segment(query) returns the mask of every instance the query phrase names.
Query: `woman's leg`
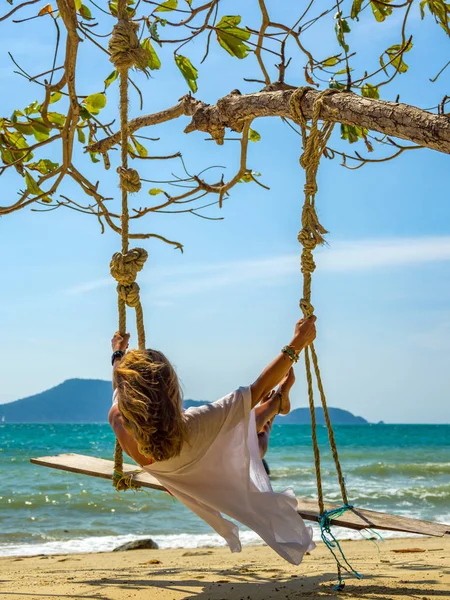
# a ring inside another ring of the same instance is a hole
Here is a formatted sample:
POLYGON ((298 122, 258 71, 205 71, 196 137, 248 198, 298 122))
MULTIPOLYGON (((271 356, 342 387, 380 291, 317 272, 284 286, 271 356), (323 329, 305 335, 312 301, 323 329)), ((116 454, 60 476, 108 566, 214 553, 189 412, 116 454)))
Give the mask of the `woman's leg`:
POLYGON ((273 390, 261 403, 260 405, 255 408, 255 413, 256 429, 258 433, 263 431, 266 424, 270 421, 278 414, 280 406, 280 396, 273 390))
POLYGON ((290 410, 290 402, 289 393, 296 379, 292 368, 280 384, 278 391, 282 393, 282 403, 280 399, 280 394, 273 390, 261 401, 260 405, 255 408, 255 414, 256 428, 258 436, 258 442, 261 458, 263 458, 268 450, 269 442, 273 421, 276 415, 280 413, 280 401, 282 404, 282 414, 287 414, 290 410))
POLYGON ((258 432, 258 442, 260 454, 261 458, 263 458, 267 452, 269 446, 269 442, 271 430, 271 423, 267 422, 262 431, 258 432))

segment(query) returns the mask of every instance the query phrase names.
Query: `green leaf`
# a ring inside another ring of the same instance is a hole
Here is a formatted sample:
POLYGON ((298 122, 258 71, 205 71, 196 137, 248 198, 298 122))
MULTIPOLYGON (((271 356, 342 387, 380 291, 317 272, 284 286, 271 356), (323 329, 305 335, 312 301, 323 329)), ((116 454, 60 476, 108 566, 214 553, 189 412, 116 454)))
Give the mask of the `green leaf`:
POLYGON ((29 148, 28 144, 22 133, 15 131, 13 132, 5 130, 4 134, 0 136, 0 142, 17 150, 23 150, 20 152, 14 151, 7 148, 2 149, 2 158, 5 163, 8 164, 24 159, 30 161, 34 156, 26 150, 29 148))
POLYGON ((35 139, 39 142, 47 140, 50 136, 50 129, 42 123, 32 121, 30 124, 32 128, 35 139))
POLYGON ((86 137, 84 132, 82 128, 81 127, 77 127, 77 134, 78 140, 81 144, 85 144, 86 140, 86 137))
POLYGON ((66 118, 64 114, 53 112, 49 112, 47 116, 48 119, 51 123, 56 125, 62 127, 65 125, 66 118))
MULTIPOLYGON (((136 12, 133 6, 136 2, 133 0, 127 0, 127 12, 129 17, 131 18, 135 16, 136 12)), ((113 0, 108 3, 110 11, 112 15, 117 17, 118 13, 118 0, 113 0)))
POLYGON ((450 5, 443 0, 422 0, 420 6, 421 18, 423 19, 425 15, 425 6, 427 6, 430 12, 436 19, 447 34, 450 35, 449 22, 450 9, 450 5))
POLYGON ((50 95, 50 104, 52 104, 58 101, 62 98, 62 93, 60 92, 55 92, 50 95))
POLYGON ((41 109, 41 107, 37 100, 32 103, 24 109, 24 113, 28 116, 34 114, 39 113, 41 109))
POLYGON ((386 67, 389 66, 388 63, 398 72, 403 73, 407 72, 409 67, 404 61, 404 54, 410 51, 413 46, 412 42, 408 42, 403 48, 402 45, 398 44, 393 45, 385 51, 383 55, 380 56, 380 63, 385 72, 387 73, 386 67), (388 56, 387 57, 386 63, 384 59, 384 55, 388 56))
POLYGON ((16 160, 13 155, 11 151, 4 149, 6 148, 1 148, 0 151, 0 155, 2 160, 4 164, 12 164, 16 160))
POLYGON ((196 68, 192 65, 191 61, 186 57, 178 54, 174 56, 176 64, 183 76, 192 92, 196 93, 198 88, 197 85, 198 72, 196 68))
POLYGON ((375 17, 378 22, 383 22, 387 16, 392 15, 392 8, 386 4, 392 0, 384 0, 384 3, 380 2, 376 0, 372 0, 370 3, 372 10, 375 17))
POLYGON ((82 3, 80 7, 78 10, 79 14, 85 19, 87 20, 91 20, 92 18, 92 14, 89 8, 83 4, 82 3))
POLYGON ((22 134, 28 136, 33 135, 33 130, 32 126, 28 123, 21 123, 17 122, 15 125, 16 130, 20 132, 22 134))
POLYGON ((365 139, 368 133, 368 129, 358 127, 353 125, 341 124, 341 139, 347 140, 351 143, 355 143, 360 139, 365 139))
POLYGON ((248 171, 244 173, 244 174, 239 181, 239 182, 248 183, 253 181, 255 177, 260 177, 262 173, 252 171, 248 171))
POLYGON ((329 82, 329 88, 334 89, 342 90, 346 89, 346 86, 343 84, 331 78, 329 82))
POLYGON ((177 9, 178 5, 178 0, 166 0, 166 1, 159 5, 157 9, 153 12, 168 12, 177 9))
POLYGON ((135 139, 135 137, 131 136, 131 140, 134 145, 137 154, 141 157, 146 157, 148 156, 148 152, 146 148, 135 139))
POLYGON ((354 0, 351 10, 350 18, 358 20, 358 16, 360 11, 361 11, 363 0, 354 0))
POLYGON ((249 131, 249 140, 253 142, 257 142, 260 141, 261 137, 259 133, 256 131, 250 128, 249 131))
POLYGON ((149 69, 153 70, 157 70, 161 68, 161 63, 159 58, 151 43, 150 39, 146 38, 140 45, 148 52, 148 60, 147 65, 149 69))
POLYGON ((329 67, 330 67, 334 66, 340 62, 340 59, 338 54, 337 56, 333 56, 328 58, 324 61, 321 62, 322 66, 329 67))
POLYGON ((113 70, 108 77, 104 80, 105 88, 106 89, 116 80, 118 76, 118 72, 117 70, 113 70))
POLYGON ((340 18, 340 14, 339 12, 336 18, 337 20, 335 27, 335 31, 338 42, 341 47, 347 52, 349 51, 349 47, 345 41, 345 34, 351 32, 350 27, 345 19, 340 18))
POLYGON ((42 174, 46 174, 54 171, 59 167, 59 163, 54 163, 48 159, 42 159, 37 162, 33 163, 28 163, 27 168, 31 170, 35 170, 42 174))
POLYGON ((147 22, 147 27, 149 31, 151 39, 155 40, 161 47, 161 44, 159 40, 158 25, 160 21, 156 18, 153 22, 148 19, 147 22))
POLYGON ((44 193, 39 187, 37 183, 31 174, 26 170, 25 171, 25 180, 27 187, 28 191, 34 196, 38 196, 44 193))
POLYGON ((368 83, 366 83, 361 87, 362 96, 370 98, 379 99, 379 88, 368 83))
POLYGON ((87 96, 83 102, 87 110, 93 115, 95 115, 99 113, 101 109, 105 107, 107 101, 105 93, 97 93, 87 96))
POLYGON ((75 0, 75 7, 78 12, 81 8, 82 4, 82 0, 75 0))
POLYGON ((80 106, 80 117, 84 120, 90 120, 92 116, 92 114, 87 110, 85 106, 81 105, 80 106))
POLYGON ((238 27, 241 21, 241 16, 237 15, 223 16, 216 26, 216 33, 219 44, 231 55, 241 59, 245 58, 248 54, 250 50, 249 46, 243 42, 247 41, 250 37, 251 33, 246 29, 238 27))
MULTIPOLYGON (((347 74, 347 68, 344 68, 334 73, 334 76, 347 74)), ((353 71, 353 68, 349 67, 349 69, 348 69, 350 72, 353 71)))
POLYGON ((91 160, 94 163, 99 163, 100 161, 97 157, 97 153, 89 152, 91 160))
POLYGON ((163 191, 162 189, 158 188, 151 188, 148 193, 153 196, 155 196, 162 193, 163 191))

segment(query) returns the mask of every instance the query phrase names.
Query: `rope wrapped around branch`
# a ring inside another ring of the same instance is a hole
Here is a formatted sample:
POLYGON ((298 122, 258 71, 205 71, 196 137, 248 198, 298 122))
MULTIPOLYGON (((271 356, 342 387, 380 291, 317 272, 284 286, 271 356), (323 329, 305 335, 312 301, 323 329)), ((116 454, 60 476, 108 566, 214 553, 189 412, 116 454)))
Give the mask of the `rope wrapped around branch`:
MULTIPOLYGON (((303 296, 299 302, 304 318, 308 318, 314 314, 314 308, 311 302, 311 291, 312 275, 316 267, 313 254, 316 247, 325 243, 326 230, 319 221, 315 205, 315 198, 317 191, 317 173, 321 157, 325 153, 327 144, 333 130, 333 123, 325 122, 319 128, 319 120, 324 100, 328 95, 339 92, 334 89, 326 89, 319 94, 314 104, 311 125, 308 133, 307 123, 301 108, 301 102, 304 95, 311 88, 306 87, 295 90, 290 99, 292 113, 299 124, 302 132, 303 152, 300 158, 300 164, 305 171, 304 200, 301 219, 302 227, 298 235, 298 241, 302 245, 301 266, 303 277, 303 296)), ((337 561, 339 582, 338 589, 343 589, 342 568, 349 570, 359 578, 358 573, 352 569, 344 557, 344 563, 339 561, 332 549, 335 537, 330 542, 328 537, 331 523, 330 513, 325 510, 322 485, 320 455, 317 434, 311 361, 313 367, 328 432, 328 436, 338 477, 343 502, 343 506, 338 510, 339 514, 352 508, 348 503, 346 489, 323 385, 317 355, 313 343, 305 351, 305 364, 312 429, 312 439, 315 463, 315 467, 322 536, 333 553, 337 561)))
MULTIPOLYGON (((334 89, 326 89, 319 94, 314 104, 311 125, 308 133, 307 124, 301 108, 301 102, 304 95, 310 88, 298 88, 292 95, 290 101, 292 112, 300 126, 302 134, 303 152, 300 158, 300 164, 305 171, 304 200, 301 219, 302 227, 298 235, 298 241, 302 245, 301 266, 303 277, 303 296, 299 302, 304 318, 310 318, 314 313, 314 308, 311 302, 311 293, 312 275, 316 267, 313 254, 316 247, 325 243, 326 230, 319 221, 315 205, 315 198, 317 191, 317 173, 321 157, 325 153, 327 144, 333 130, 333 124, 325 121, 320 128, 319 123, 321 111, 325 97, 338 91, 334 89)), ((331 521, 330 513, 325 510, 321 475, 320 452, 318 444, 311 363, 312 363, 326 422, 329 441, 337 473, 343 502, 339 514, 352 508, 348 503, 346 489, 323 385, 317 355, 313 343, 305 351, 305 364, 312 429, 312 437, 322 537, 337 560, 339 584, 336 589, 343 589, 342 572, 343 567, 359 577, 361 576, 349 565, 341 551, 344 561, 340 561, 333 550, 336 541, 330 532, 331 521)))

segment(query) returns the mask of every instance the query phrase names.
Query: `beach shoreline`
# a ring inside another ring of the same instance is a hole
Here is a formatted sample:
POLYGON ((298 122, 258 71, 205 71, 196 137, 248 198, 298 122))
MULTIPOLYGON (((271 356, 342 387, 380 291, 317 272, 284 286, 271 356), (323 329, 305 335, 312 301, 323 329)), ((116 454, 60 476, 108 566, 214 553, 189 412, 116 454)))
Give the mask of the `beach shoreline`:
MULTIPOLYGON (((33 556, 9 556, 0 558, 0 575, 1 597, 17 600, 36 600, 44 598, 100 598, 104 600, 146 599, 159 600, 272 600, 301 598, 337 598, 343 595, 332 588, 337 580, 335 560, 323 544, 318 544, 317 549, 307 556, 299 567, 289 564, 266 546, 245 546, 242 552, 233 554, 226 548, 135 550, 120 552, 101 552, 85 554, 60 554, 33 556)), ((344 541, 341 546, 353 567, 364 575, 361 580, 345 575, 345 593, 355 599, 409 599, 430 600, 435 597, 450 600, 450 535, 443 538, 411 537, 389 539, 375 544, 370 541, 344 541)))

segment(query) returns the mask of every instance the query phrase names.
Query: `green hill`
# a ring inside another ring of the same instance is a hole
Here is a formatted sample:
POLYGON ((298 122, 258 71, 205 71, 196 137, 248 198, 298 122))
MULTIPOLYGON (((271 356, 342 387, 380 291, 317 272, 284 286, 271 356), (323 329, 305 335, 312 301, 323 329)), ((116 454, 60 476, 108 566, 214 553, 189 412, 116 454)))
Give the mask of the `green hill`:
MULTIPOLYGON (((366 424, 369 422, 361 417, 353 415, 351 412, 337 408, 329 407, 328 409, 332 423, 337 425, 342 424, 348 424, 355 425, 366 424)), ((309 408, 301 408, 292 410, 288 415, 279 415, 275 420, 275 424, 310 424, 311 422, 309 408)), ((323 409, 321 407, 317 407, 315 411, 316 415, 316 421, 318 425, 324 425, 325 421, 323 409)))
MULTIPOLYGON (((106 422, 108 413, 112 400, 112 389, 111 382, 102 380, 80 379, 70 379, 53 388, 32 396, 9 403, 0 405, 0 419, 7 423, 98 423, 106 422)), ((310 423, 308 408, 300 408, 292 411, 289 415, 277 417, 275 423, 280 424, 299 424, 310 423)), ((360 417, 356 417, 347 411, 335 408, 330 408, 330 414, 334 424, 363 424, 368 422, 360 417)), ((184 401, 184 408, 202 405, 205 401, 197 401, 188 399, 184 401)), ((322 425, 324 421, 322 409, 316 409, 317 422, 322 425)))

